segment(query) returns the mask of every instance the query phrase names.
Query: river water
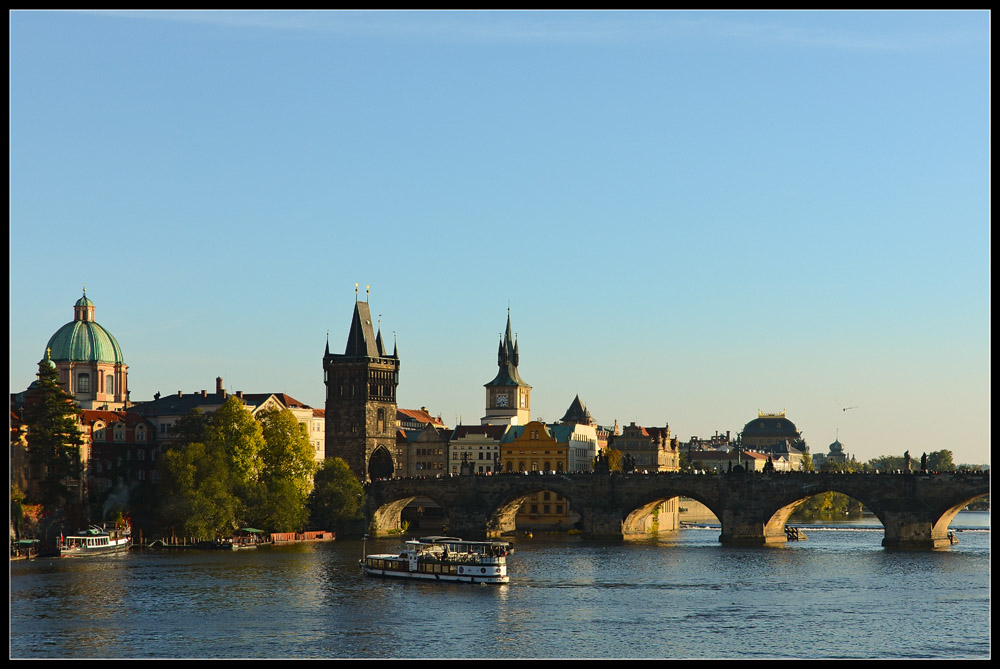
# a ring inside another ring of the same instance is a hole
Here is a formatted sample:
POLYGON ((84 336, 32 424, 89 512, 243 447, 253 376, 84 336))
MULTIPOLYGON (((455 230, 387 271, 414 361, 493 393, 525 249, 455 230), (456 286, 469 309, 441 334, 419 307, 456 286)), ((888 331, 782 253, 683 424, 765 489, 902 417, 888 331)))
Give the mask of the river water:
MULTIPOLYGON (((235 552, 134 552, 114 557, 46 559, 10 563, 10 657, 15 658, 479 658, 990 658, 990 537, 988 512, 963 512, 951 523, 960 543, 942 551, 895 551, 881 548, 882 530, 876 519, 819 526, 802 524, 808 539, 778 547, 739 548, 719 545, 717 526, 681 530, 667 538, 611 545, 546 534, 517 539, 509 564, 511 584, 502 586, 419 583, 362 577, 357 566, 363 544, 352 540, 235 552)), ((395 551, 399 539, 368 540, 367 552, 395 551)))

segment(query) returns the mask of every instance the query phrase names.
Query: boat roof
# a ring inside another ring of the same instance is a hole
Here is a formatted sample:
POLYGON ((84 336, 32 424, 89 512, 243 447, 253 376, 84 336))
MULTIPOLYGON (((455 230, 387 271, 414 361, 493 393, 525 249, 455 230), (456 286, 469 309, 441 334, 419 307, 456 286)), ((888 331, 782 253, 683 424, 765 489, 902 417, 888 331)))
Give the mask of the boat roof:
POLYGON ((505 546, 510 544, 508 542, 500 541, 467 541, 460 538, 443 536, 425 536, 406 543, 434 544, 465 545, 471 546, 494 545, 500 545, 505 546))

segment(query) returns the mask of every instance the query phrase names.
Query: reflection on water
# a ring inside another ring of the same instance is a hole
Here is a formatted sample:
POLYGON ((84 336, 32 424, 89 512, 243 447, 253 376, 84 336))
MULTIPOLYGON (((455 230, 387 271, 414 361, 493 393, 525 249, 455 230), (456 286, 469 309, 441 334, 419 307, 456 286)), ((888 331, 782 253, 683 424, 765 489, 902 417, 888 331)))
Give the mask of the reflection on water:
MULTIPOLYGON (((869 520, 805 527, 809 539, 776 549, 731 547, 718 544, 718 528, 684 530, 664 537, 616 545, 591 543, 575 537, 538 534, 533 540, 519 539, 510 560, 511 584, 499 587, 393 581, 362 577, 356 563, 363 549, 359 540, 235 552, 145 552, 95 560, 81 558, 11 563, 11 657, 203 658, 391 658, 414 657, 471 658, 960 658, 989 656, 989 514, 960 514, 951 525, 962 533, 959 545, 940 551, 887 551, 881 548, 882 528, 869 520)), ((397 549, 400 540, 367 541, 368 553, 397 549)))

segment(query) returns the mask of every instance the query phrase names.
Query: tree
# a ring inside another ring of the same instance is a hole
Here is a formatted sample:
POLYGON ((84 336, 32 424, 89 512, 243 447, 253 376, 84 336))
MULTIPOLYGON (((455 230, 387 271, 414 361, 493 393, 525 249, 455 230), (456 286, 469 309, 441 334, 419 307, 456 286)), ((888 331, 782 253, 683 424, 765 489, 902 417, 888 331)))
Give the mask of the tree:
POLYGON ((604 449, 603 453, 607 460, 610 471, 622 471, 623 457, 622 451, 609 447, 604 449))
POLYGON ((222 449, 230 462, 233 475, 238 485, 245 485, 258 480, 261 469, 260 454, 264 446, 264 442, 261 425, 237 396, 230 396, 222 406, 208 417, 205 432, 207 446, 222 449))
POLYGON ((864 470, 864 465, 853 460, 841 460, 829 458, 822 463, 819 471, 826 472, 838 472, 855 473, 864 470))
POLYGON ((316 468, 312 447, 304 427, 289 410, 272 409, 262 412, 259 416, 264 444, 260 452, 259 478, 252 488, 253 503, 248 505, 249 524, 270 531, 289 532, 302 530, 308 519, 307 498, 312 485, 312 475, 316 468))
POLYGON ((204 539, 229 534, 238 526, 238 512, 241 502, 234 492, 234 478, 229 460, 222 449, 202 443, 190 443, 167 451, 161 457, 158 466, 161 516, 166 528, 173 528, 183 535, 204 539))
POLYGON ((333 530, 342 530, 364 521, 361 511, 364 492, 360 482, 351 470, 347 462, 340 458, 327 458, 316 473, 313 489, 309 496, 309 505, 311 513, 311 521, 314 527, 333 530))
POLYGON ((868 465, 872 470, 876 470, 880 472, 890 472, 903 469, 904 465, 904 458, 901 456, 890 456, 884 455, 869 461, 868 465))
POLYGON ((312 446, 304 425, 298 422, 292 411, 272 409, 264 412, 258 417, 261 423, 264 446, 260 453, 261 463, 261 478, 266 480, 287 479, 294 481, 306 494, 311 487, 312 476, 316 469, 312 446))
POLYGON ((953 453, 949 450, 939 450, 927 454, 927 469, 930 471, 952 471, 956 469, 953 461, 953 453))
POLYGON ((37 385, 30 391, 26 401, 24 416, 29 464, 43 474, 38 500, 48 512, 59 510, 70 512, 71 503, 76 501, 69 516, 83 515, 82 496, 71 494, 70 487, 82 485, 80 451, 83 441, 78 425, 79 410, 72 396, 59 385, 58 372, 47 356, 39 365, 37 385))
POLYGON ((210 539, 222 534, 227 534, 247 520, 247 510, 259 502, 260 452, 264 446, 261 425, 234 395, 214 412, 206 416, 194 411, 179 422, 181 438, 159 460, 158 492, 164 529, 181 527, 187 536, 210 539))

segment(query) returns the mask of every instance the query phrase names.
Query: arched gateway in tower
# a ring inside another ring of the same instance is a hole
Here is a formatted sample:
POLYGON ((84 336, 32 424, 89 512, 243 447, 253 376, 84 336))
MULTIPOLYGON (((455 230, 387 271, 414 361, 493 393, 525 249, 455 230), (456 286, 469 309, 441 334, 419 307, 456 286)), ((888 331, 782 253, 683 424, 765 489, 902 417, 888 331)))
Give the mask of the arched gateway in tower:
POLYGON ((325 439, 326 457, 342 457, 361 481, 390 477, 399 472, 406 471, 405 452, 396 452, 396 391, 398 384, 400 363, 396 346, 391 354, 385 352, 380 329, 373 327, 369 303, 356 300, 352 321, 344 354, 331 354, 328 340, 323 360, 324 380, 326 388, 325 412, 326 430, 325 439))

